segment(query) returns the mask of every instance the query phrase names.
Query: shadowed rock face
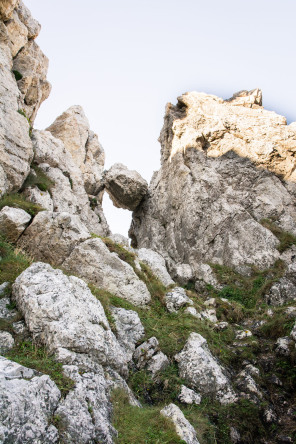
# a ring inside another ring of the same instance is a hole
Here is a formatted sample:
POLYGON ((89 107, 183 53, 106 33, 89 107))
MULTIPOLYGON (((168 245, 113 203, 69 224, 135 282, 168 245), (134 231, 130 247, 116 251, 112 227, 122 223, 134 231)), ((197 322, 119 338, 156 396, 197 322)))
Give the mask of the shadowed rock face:
POLYGON ((178 271, 188 264, 192 269, 192 278, 196 277, 202 263, 212 262, 237 267, 244 264, 255 264, 260 268, 269 267, 278 257, 277 240, 272 233, 259 223, 262 218, 271 218, 286 231, 296 232, 296 214, 293 199, 295 192, 294 156, 296 149, 296 124, 286 125, 285 118, 261 108, 261 92, 256 90, 249 93, 242 92, 226 102, 217 97, 195 92, 183 95, 176 106, 168 105, 160 137, 162 161, 161 169, 153 175, 148 193, 139 207, 133 214, 133 219, 129 234, 134 246, 154 249, 164 256, 173 276, 180 278, 178 271))

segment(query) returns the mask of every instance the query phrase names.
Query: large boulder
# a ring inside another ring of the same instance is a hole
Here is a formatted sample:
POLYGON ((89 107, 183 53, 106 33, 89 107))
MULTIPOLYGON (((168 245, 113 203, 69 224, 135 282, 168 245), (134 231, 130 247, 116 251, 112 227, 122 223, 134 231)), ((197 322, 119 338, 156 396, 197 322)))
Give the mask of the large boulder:
POLYGON ((62 271, 53 269, 50 265, 38 262, 33 264, 22 273, 16 280, 13 286, 13 297, 20 311, 23 315, 29 330, 35 339, 44 343, 50 351, 55 353, 59 357, 68 355, 67 351, 80 355, 86 355, 94 362, 106 366, 110 366, 123 374, 127 374, 126 357, 110 328, 101 303, 93 296, 84 281, 76 277, 64 275, 62 271))
POLYGON ((60 265, 70 254, 76 245, 91 237, 90 233, 82 223, 79 217, 65 212, 60 213, 47 211, 43 211, 38 213, 31 224, 20 239, 18 245, 37 260, 49 262, 55 265, 60 265))
POLYGON ((150 248, 160 253, 165 259, 172 277, 178 276, 180 267, 189 266, 193 272, 192 279, 196 279, 200 266, 211 262, 236 267, 248 264, 254 264, 261 269, 268 268, 279 256, 277 249, 278 241, 272 233, 261 225, 260 221, 266 217, 275 220, 282 229, 296 234, 295 181, 294 155, 296 148, 296 123, 287 125, 285 118, 262 108, 259 91, 241 94, 232 101, 226 102, 217 97, 195 92, 185 94, 179 98, 176 106, 168 105, 160 137, 161 149, 161 169, 153 175, 148 192, 139 206, 134 212, 130 233, 133 248, 150 248))
POLYGON ((58 429, 51 423, 52 417, 58 405, 61 395, 59 390, 53 381, 46 375, 41 375, 37 372, 22 366, 3 357, 0 357, 0 442, 4 443, 25 444, 41 442, 56 444, 59 440, 58 429))
POLYGON ((214 396, 223 404, 235 402, 236 398, 225 369, 221 366, 211 353, 207 345, 207 341, 199 334, 195 333, 191 333, 182 351, 175 356, 175 358, 178 363, 180 377, 186 380, 192 389, 196 389, 201 394, 207 396, 214 396))
POLYGON ((147 192, 148 186, 147 182, 135 171, 129 170, 124 164, 116 163, 109 169, 105 175, 105 183, 106 189, 114 205, 119 208, 127 209, 132 211, 136 209, 147 192))
POLYGON ((122 298, 127 300, 135 305, 143 306, 150 302, 151 296, 144 282, 139 279, 130 265, 120 259, 116 253, 111 253, 102 240, 98 238, 94 238, 81 243, 74 248, 69 257, 63 262, 62 266, 71 273, 75 274, 99 287, 104 289, 122 298))
POLYGON ((8 241, 12 242, 16 242, 20 236, 24 231, 31 220, 31 216, 25 211, 21 209, 5 206, 0 212, 0 232, 8 241))

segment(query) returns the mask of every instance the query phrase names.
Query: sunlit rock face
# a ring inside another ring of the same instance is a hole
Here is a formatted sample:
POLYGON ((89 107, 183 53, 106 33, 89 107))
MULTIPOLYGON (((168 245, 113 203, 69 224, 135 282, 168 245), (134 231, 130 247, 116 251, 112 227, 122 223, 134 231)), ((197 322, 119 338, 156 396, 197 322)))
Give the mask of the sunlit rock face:
POLYGON ((178 270, 190 267, 192 271, 192 279, 196 277, 201 264, 211 262, 237 267, 246 264, 254 264, 260 268, 269 267, 279 256, 277 249, 278 241, 271 232, 259 223, 264 218, 270 218, 284 230, 296 233, 296 214, 293 200, 295 195, 295 183, 296 122, 288 125, 284 117, 263 109, 261 90, 254 90, 250 92, 243 91, 234 95, 229 101, 210 95, 194 92, 185 94, 179 98, 176 106, 168 104, 160 137, 161 149, 161 169, 153 175, 148 193, 139 207, 134 213, 130 233, 133 245, 139 248, 151 248, 164 256, 172 276, 178 277, 178 270))

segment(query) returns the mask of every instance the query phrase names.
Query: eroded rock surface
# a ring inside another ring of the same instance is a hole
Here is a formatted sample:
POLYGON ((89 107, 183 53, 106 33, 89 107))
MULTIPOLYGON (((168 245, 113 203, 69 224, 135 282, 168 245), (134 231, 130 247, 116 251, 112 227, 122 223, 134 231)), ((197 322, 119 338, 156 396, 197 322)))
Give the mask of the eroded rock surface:
POLYGON ((167 270, 164 258, 159 254, 152 250, 144 248, 137 250, 137 255, 140 260, 144 263, 150 267, 155 276, 157 276, 164 286, 168 286, 174 283, 167 270))
POLYGON ((186 380, 191 387, 203 395, 214 395, 221 403, 225 404, 235 402, 236 397, 226 373, 225 369, 221 366, 208 349, 207 342, 202 336, 196 333, 191 333, 182 351, 175 356, 175 358, 178 363, 180 376, 186 380))
POLYGON ((161 412, 162 415, 170 419, 175 425, 176 431, 180 438, 188 444, 199 444, 196 434, 196 432, 192 426, 186 418, 178 406, 172 403, 162 409, 161 412))
POLYGON ((162 168, 153 175, 148 193, 134 214, 130 232, 133 247, 150 248, 159 252, 165 259, 172 277, 178 276, 178 268, 189 265, 193 271, 193 278, 199 278, 200 265, 210 262, 236 267, 252 263, 261 268, 268 268, 279 256, 277 249, 278 241, 271 232, 260 224, 261 219, 272 217, 283 230, 296 233, 296 217, 294 201, 295 189, 295 179, 296 123, 287 125, 285 118, 262 108, 259 91, 253 93, 240 95, 228 103, 217 97, 195 92, 185 94, 179 98, 176 106, 168 105, 160 138, 162 158, 162 168))
POLYGON ((127 209, 132 211, 136 209, 147 192, 148 186, 147 182, 135 171, 128 170, 128 169, 124 164, 117 163, 112 166, 105 175, 105 183, 106 189, 114 205, 119 208, 127 209))
POLYGON ((27 212, 23 210, 18 208, 14 208, 6 206, 0 212, 0 232, 8 241, 12 242, 16 242, 27 226, 31 220, 31 216, 27 212))

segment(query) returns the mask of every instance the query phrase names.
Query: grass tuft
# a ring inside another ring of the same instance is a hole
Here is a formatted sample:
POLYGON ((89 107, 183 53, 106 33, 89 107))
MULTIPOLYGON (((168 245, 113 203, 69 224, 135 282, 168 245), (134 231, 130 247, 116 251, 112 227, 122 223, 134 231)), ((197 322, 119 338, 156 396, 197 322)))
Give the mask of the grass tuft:
POLYGON ((260 221, 261 225, 269 230, 277 237, 280 242, 280 243, 277 247, 278 251, 281 253, 288 249, 289 248, 293 245, 296 245, 296 236, 295 236, 291 233, 287 232, 283 230, 278 226, 270 219, 267 218, 260 221))
POLYGON ((32 260, 26 256, 19 250, 13 247, 13 245, 4 240, 2 236, 0 236, 0 285, 5 282, 13 283, 18 276, 27 268, 32 264, 32 260))
POLYGON ((30 172, 24 183, 22 187, 22 191, 26 188, 30 187, 31 186, 37 186, 40 190, 41 191, 49 191, 49 193, 51 189, 55 184, 55 182, 48 177, 42 170, 41 168, 34 164, 32 164, 31 167, 32 168, 34 172, 30 172))
POLYGON ((42 207, 25 199, 26 198, 22 195, 18 193, 14 193, 12 194, 8 194, 3 196, 0 200, 0 210, 6 206, 23 209, 24 210, 34 217, 37 213, 44 210, 42 207))

